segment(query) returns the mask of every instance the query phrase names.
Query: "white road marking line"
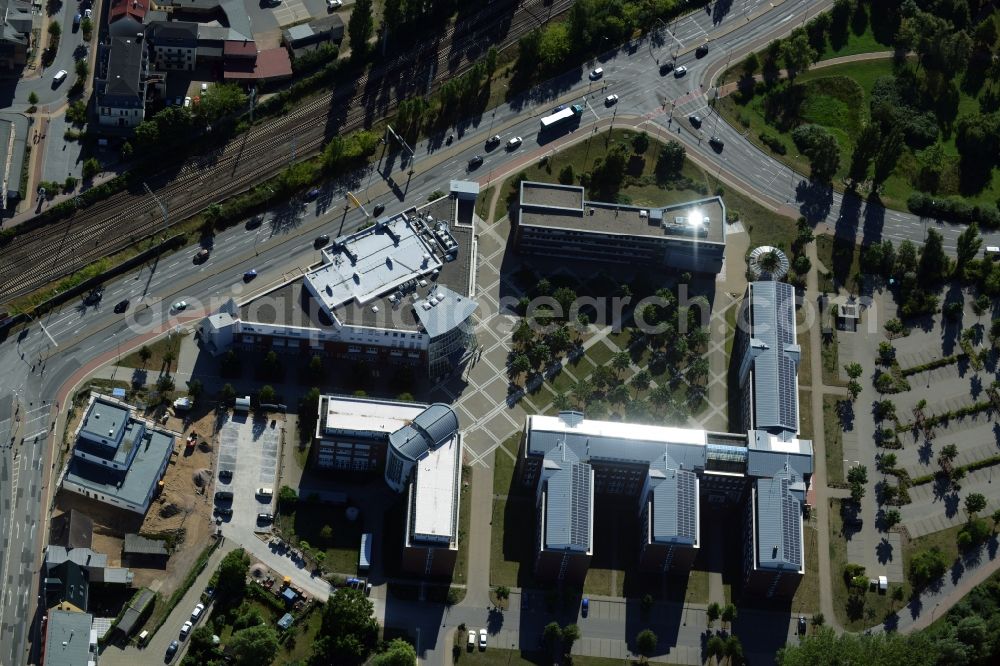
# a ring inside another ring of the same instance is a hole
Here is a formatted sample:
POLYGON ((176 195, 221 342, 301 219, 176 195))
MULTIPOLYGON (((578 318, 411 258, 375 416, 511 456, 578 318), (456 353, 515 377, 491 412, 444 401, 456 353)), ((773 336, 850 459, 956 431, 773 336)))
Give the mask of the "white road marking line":
MULTIPOLYGON (((30 435, 24 438, 27 440, 32 440, 35 438, 47 433, 49 429, 43 429, 31 435, 30 435)), ((29 459, 25 458, 25 462, 29 459)))

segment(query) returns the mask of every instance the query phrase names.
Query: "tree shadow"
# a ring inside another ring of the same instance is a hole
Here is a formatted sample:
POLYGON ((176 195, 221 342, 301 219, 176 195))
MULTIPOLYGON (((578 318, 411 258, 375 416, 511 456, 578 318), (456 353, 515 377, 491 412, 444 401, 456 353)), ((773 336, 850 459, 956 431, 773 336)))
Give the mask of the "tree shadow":
POLYGON ((893 560, 893 552, 894 550, 892 544, 887 540, 889 539, 883 537, 876 547, 876 554, 879 562, 884 565, 893 560))
POLYGON ((960 498, 958 492, 952 492, 944 497, 945 511, 945 516, 951 518, 958 514, 960 503, 960 498))

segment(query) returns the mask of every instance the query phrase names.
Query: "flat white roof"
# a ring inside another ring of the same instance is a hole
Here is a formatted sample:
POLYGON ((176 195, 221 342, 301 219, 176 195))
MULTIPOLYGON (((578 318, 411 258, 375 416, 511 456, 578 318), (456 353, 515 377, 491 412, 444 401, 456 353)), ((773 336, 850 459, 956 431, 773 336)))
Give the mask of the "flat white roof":
POLYGON ((442 263, 426 238, 422 237, 415 226, 416 220, 412 222, 401 214, 395 217, 341 239, 323 252, 324 265, 306 274, 305 278, 330 314, 339 307, 353 301, 363 305, 382 296, 410 280, 440 268, 442 263))
POLYGON ((625 439, 676 444, 707 445, 707 431, 703 430, 665 426, 658 426, 612 421, 582 420, 578 424, 571 426, 558 416, 534 415, 531 418, 531 428, 535 431, 562 432, 595 437, 625 439))
POLYGON ((389 403, 381 401, 330 397, 327 402, 327 410, 324 423, 326 429, 392 433, 408 424, 419 414, 426 409, 427 405, 415 403, 411 404, 389 403))
POLYGON ((413 537, 417 538, 450 539, 455 538, 453 519, 456 497, 455 487, 457 474, 459 437, 455 435, 417 462, 413 537))

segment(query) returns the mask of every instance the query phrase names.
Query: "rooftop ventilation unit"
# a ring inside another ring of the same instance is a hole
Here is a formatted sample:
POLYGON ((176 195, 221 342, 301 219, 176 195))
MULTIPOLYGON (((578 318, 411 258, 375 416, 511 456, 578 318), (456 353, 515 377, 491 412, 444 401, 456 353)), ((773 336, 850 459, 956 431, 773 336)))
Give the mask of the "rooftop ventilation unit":
POLYGON ((420 279, 418 283, 419 286, 422 287, 426 287, 428 283, 427 282, 425 279, 420 279))
POLYGON ((377 305, 373 305, 370 310, 374 313, 378 313, 379 312, 379 308, 377 305))
POLYGON ((425 301, 421 303, 422 308, 425 310, 430 310, 432 306, 431 305, 428 301, 425 301))

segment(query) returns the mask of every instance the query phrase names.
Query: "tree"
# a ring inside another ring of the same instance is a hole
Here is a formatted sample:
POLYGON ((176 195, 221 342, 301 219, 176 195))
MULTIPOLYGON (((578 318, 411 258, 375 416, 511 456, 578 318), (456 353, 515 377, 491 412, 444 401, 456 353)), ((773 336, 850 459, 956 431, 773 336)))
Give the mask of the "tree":
POLYGON ((933 286, 945 279, 950 271, 950 261, 943 249, 943 236, 934 229, 928 229, 927 238, 920 255, 917 273, 920 284, 924 286, 933 286))
POLYGON ((648 150, 650 143, 649 135, 644 131, 634 136, 631 143, 633 150, 636 154, 643 154, 648 150))
POLYGON ((742 64, 742 68, 744 75, 752 77, 760 68, 760 60, 756 52, 751 52, 744 60, 742 64))
POLYGON ((847 479, 850 485, 851 497, 853 501, 858 502, 863 498, 866 493, 865 485, 868 483, 867 468, 863 465, 853 465, 848 472, 847 479))
POLYGON ((848 383, 847 389, 849 397, 852 402, 856 400, 863 388, 861 384, 856 380, 851 379, 848 383))
POLYGON ((564 649, 566 653, 570 653, 573 645, 581 636, 581 632, 579 628, 576 624, 570 624, 562 628, 562 637, 564 649))
POLYGON ((887 510, 883 515, 883 523, 886 530, 890 530, 891 529, 900 522, 901 518, 900 512, 895 509, 887 510))
POLYGON ((91 37, 93 29, 93 22, 91 18, 84 17, 80 24, 80 29, 83 36, 86 41, 89 41, 91 37))
POLYGON ((263 370, 266 377, 273 379, 280 377, 282 367, 276 352, 272 350, 266 354, 263 360, 263 370))
POLYGON ((563 65, 572 50, 572 45, 567 24, 549 24, 542 31, 538 47, 538 53, 539 63, 543 71, 552 71, 557 67, 563 65))
POLYGON ((558 177, 559 183, 565 185, 572 185, 575 178, 573 167, 568 164, 560 170, 558 177))
POLYGON ((203 385, 201 380, 196 379, 192 379, 188 381, 188 392, 191 397, 196 401, 203 393, 203 385))
POLYGON ((29 104, 33 106, 38 104, 39 98, 35 91, 31 91, 28 98, 29 104))
POLYGON ((789 80, 793 81, 798 74, 805 71, 817 59, 818 55, 816 51, 809 42, 807 34, 803 31, 796 30, 789 38, 782 41, 781 58, 787 72, 789 80))
POLYGON ((90 179, 101 173, 101 165, 96 158, 91 157, 83 162, 83 177, 86 179, 90 179))
POLYGON ((164 374, 157 377, 156 384, 157 389, 161 394, 166 393, 175 389, 175 383, 173 377, 168 374, 164 374))
POLYGON ((965 509, 970 518, 970 519, 986 508, 987 504, 986 497, 980 493, 971 493, 965 497, 964 503, 965 509))
POLYGON ((726 638, 724 652, 727 659, 730 664, 741 664, 743 661, 743 650, 741 642, 736 635, 731 634, 726 638))
POLYGON ((220 389, 219 398, 222 403, 227 405, 232 403, 235 397, 235 392, 234 388, 231 384, 227 383, 220 389))
POLYGON ((75 72, 79 78, 84 79, 88 76, 89 72, 89 66, 86 60, 81 59, 76 61, 75 66, 75 72))
POLYGON ((888 472, 894 469, 897 463, 897 456, 893 453, 884 453, 878 460, 878 469, 883 472, 888 472))
POLYGON ((615 353, 612 359, 611 365, 615 371, 620 372, 630 367, 632 361, 628 351, 622 350, 615 353))
POLYGON ((247 105, 247 96, 240 87, 234 84, 214 84, 209 90, 201 95, 199 104, 196 108, 197 115, 207 122, 212 123, 224 117, 237 113, 247 105))
POLYGON ((263 405, 266 404, 274 404, 276 399, 276 393, 273 387, 269 385, 264 385, 260 390, 258 397, 259 403, 263 405))
POLYGON ((975 315, 980 318, 989 310, 992 303, 990 297, 985 294, 980 294, 973 303, 973 310, 975 315))
POLYGON ((852 362, 844 366, 845 371, 850 379, 858 379, 863 373, 863 367, 860 363, 852 362))
POLYGON ((710 662, 714 658, 720 664, 722 660, 726 655, 726 642, 724 638, 718 634, 714 634, 709 637, 705 647, 706 655, 710 662))
POLYGON ((544 627, 542 637, 545 644, 549 646, 550 649, 554 650, 557 645, 562 641, 562 630, 559 624, 553 621, 549 623, 544 627))
POLYGON ((230 639, 227 648, 233 655, 237 664, 249 666, 268 666, 276 656, 278 649, 277 632, 271 627, 264 624, 243 629, 233 634, 230 639))
POLYGON ((684 165, 686 154, 684 147, 678 141, 670 140, 660 149, 655 168, 655 172, 658 179, 662 181, 670 180, 676 178, 680 173, 684 165))
POLYGON ((293 510, 298 500, 298 495, 296 490, 284 484, 279 490, 278 497, 278 503, 282 510, 287 511, 293 510))
POLYGON ((728 603, 722 608, 721 619, 723 623, 731 626, 732 622, 734 622, 737 617, 737 607, 732 603, 728 603))
POLYGON ((630 382, 632 388, 636 390, 637 393, 647 390, 651 383, 652 379, 649 370, 643 369, 634 376, 632 378, 630 382))
POLYGON ((977 224, 974 220, 966 229, 961 232, 956 240, 957 257, 956 268, 962 276, 964 271, 970 262, 975 259, 982 245, 983 241, 979 233, 979 229, 977 224))
POLYGON ((511 371, 513 376, 516 377, 530 371, 532 366, 531 362, 527 354, 517 354, 513 359, 511 363, 511 371))
POLYGON ((357 0, 351 13, 347 28, 349 44, 354 59, 363 59, 368 51, 368 41, 372 35, 374 29, 373 8, 372 0, 357 0))
POLYGON ((52 20, 48 27, 48 32, 50 36, 50 42, 57 45, 61 34, 61 26, 58 21, 52 20))
POLYGON ((649 629, 644 629, 637 634, 635 642, 638 653, 647 658, 652 656, 656 651, 658 643, 658 638, 656 634, 649 629))
POLYGON ((406 641, 400 638, 396 638, 391 641, 385 651, 374 658, 371 662, 372 666, 413 666, 416 662, 417 657, 414 647, 406 641))
POLYGON ((941 577, 947 569, 948 563, 946 556, 936 546, 918 552, 911 557, 909 575, 914 586, 919 588, 941 577))
POLYGON ((324 607, 318 639, 314 647, 312 662, 317 665, 330 663, 350 665, 359 665, 365 661, 376 645, 378 636, 378 626, 373 616, 374 607, 361 591, 349 588, 338 588, 330 597, 324 607))
POLYGON ((953 461, 958 455, 958 450, 956 444, 949 444, 944 446, 939 454, 939 459, 949 462, 953 461))
POLYGON ((237 600, 243 597, 246 586, 246 578, 250 563, 250 558, 241 548, 230 552, 224 557, 219 566, 216 587, 216 592, 220 599, 229 600, 237 600))
POLYGON ((810 159, 811 177, 818 181, 829 181, 839 167, 840 155, 840 148, 834 136, 822 126, 814 124, 805 124, 795 128, 792 133, 793 140, 803 155, 810 159))
POLYGON ((150 359, 152 355, 151 351, 146 345, 142 345, 137 353, 144 367, 150 359))
POLYGON ((708 627, 711 628, 714 622, 718 620, 721 615, 721 606, 716 602, 711 602, 706 609, 706 615, 708 622, 708 627))

